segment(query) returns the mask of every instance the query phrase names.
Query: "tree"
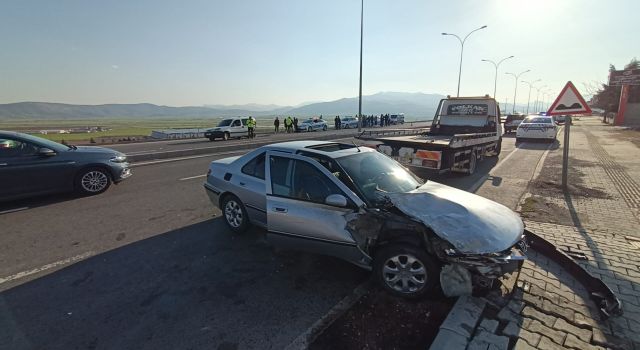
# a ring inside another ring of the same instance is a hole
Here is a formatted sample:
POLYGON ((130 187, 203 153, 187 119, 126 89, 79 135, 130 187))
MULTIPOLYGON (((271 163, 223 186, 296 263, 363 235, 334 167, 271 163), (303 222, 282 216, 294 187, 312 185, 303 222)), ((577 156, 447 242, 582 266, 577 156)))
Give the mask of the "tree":
MULTIPOLYGON (((592 103, 594 107, 603 109, 606 112, 615 112, 618 110, 621 90, 620 86, 613 86, 603 83, 601 89, 593 96, 592 103)), ((631 103, 640 103, 640 86, 631 86, 628 102, 631 103)), ((625 70, 632 69, 638 69, 640 66, 640 62, 634 57, 624 68, 625 70)), ((614 65, 610 63, 609 68, 610 73, 617 70, 614 65)))

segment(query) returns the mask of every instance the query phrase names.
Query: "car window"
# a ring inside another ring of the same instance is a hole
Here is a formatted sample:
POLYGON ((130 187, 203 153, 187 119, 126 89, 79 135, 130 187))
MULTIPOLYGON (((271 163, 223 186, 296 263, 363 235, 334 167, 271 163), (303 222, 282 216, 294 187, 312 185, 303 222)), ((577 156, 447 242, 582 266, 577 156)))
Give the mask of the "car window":
POLYGON ((293 160, 275 156, 270 157, 272 190, 273 194, 279 196, 318 203, 324 203, 326 197, 332 194, 343 194, 334 182, 313 165, 305 161, 297 160, 293 160))
POLYGON ((223 120, 216 126, 221 127, 222 127, 231 125, 232 121, 232 119, 227 119, 223 120))
POLYGON ((240 120, 236 120, 234 121, 232 126, 240 126, 241 124, 240 120))
POLYGON ((551 124, 552 122, 551 118, 530 117, 528 117, 522 122, 527 123, 544 123, 551 124))
POLYGON ((243 166, 241 170, 244 174, 259 178, 263 180, 265 179, 265 153, 263 152, 251 160, 243 166))
MULTIPOLYGON (((242 125, 246 126, 248 122, 248 118, 244 119, 242 119, 242 125)), ((238 122, 238 126, 240 125, 238 122)))
POLYGON ((0 138, 0 158, 8 158, 30 156, 37 154, 39 147, 31 143, 25 142, 18 140, 11 139, 5 138, 0 138))

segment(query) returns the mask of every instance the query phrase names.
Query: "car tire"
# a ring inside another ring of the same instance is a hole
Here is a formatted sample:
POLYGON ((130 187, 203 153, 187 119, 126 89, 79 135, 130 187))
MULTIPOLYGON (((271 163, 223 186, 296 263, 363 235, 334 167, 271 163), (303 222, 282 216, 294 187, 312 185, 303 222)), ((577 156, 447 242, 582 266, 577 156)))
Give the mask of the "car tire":
POLYGON ((325 125, 324 125, 322 130, 325 131, 327 130, 327 126, 325 125))
POLYGON ((344 127, 344 129, 349 129, 350 128, 349 124, 345 124, 344 127))
POLYGON ((500 137, 496 145, 496 147, 494 151, 494 156, 499 156, 501 152, 502 138, 503 137, 500 137))
POLYGON ((375 281, 384 289, 388 292, 394 295, 405 298, 413 299, 422 297, 432 292, 438 287, 440 266, 422 248, 408 244, 392 244, 382 247, 376 254, 373 263, 373 273, 375 281))
POLYGON ((468 171, 468 175, 472 175, 475 173, 477 166, 478 161, 476 152, 474 151, 472 151, 470 156, 469 163, 468 171))
POLYGON ((92 167, 81 170, 75 177, 74 188, 76 192, 82 195, 96 195, 104 192, 111 186, 111 174, 106 169, 98 167, 92 167))
POLYGON ((521 139, 516 137, 515 142, 517 144, 522 142, 522 140, 521 139))
POLYGON ((215 138, 213 137, 209 137, 209 141, 212 141, 210 142, 215 141, 215 138))
POLYGON ((230 136, 231 135, 227 132, 226 131, 223 135, 223 137, 222 137, 224 141, 225 141, 229 140, 230 136))
POLYGON ((237 233, 241 233, 246 231, 250 226, 248 217, 246 209, 244 205, 240 199, 232 194, 227 194, 223 199, 221 205, 222 214, 225 222, 229 228, 233 231, 237 233))

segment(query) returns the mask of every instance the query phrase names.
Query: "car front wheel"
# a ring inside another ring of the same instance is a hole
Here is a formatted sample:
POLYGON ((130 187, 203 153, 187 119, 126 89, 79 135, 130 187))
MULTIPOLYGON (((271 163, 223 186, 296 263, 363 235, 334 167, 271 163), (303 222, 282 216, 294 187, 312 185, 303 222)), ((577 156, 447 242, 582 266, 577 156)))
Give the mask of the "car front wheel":
POLYGON ((84 169, 76 176, 75 183, 75 188, 77 192, 83 195, 93 195, 101 193, 107 190, 111 183, 110 175, 107 170, 100 168, 94 167, 92 168, 84 169))
POLYGON ((225 222, 229 228, 233 231, 237 233, 241 233, 247 230, 249 226, 248 217, 246 210, 242 202, 234 195, 230 194, 225 196, 221 204, 223 215, 225 222))
POLYGON ((386 290, 392 294, 406 298, 418 298, 433 291, 438 286, 439 278, 439 267, 431 257, 419 247, 414 246, 407 244, 392 244, 382 248, 375 256, 373 269, 374 277, 379 284, 386 290))

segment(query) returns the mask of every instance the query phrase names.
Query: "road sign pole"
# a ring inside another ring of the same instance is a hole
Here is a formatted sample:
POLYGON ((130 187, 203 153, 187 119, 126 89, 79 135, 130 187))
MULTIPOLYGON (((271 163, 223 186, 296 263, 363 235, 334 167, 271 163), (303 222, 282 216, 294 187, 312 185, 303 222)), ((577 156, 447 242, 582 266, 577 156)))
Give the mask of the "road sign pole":
POLYGON ((568 173, 569 151, 569 146, 570 128, 572 121, 571 116, 567 116, 565 122, 564 136, 563 147, 563 154, 562 177, 562 186, 564 191, 568 193, 567 181, 568 183, 568 173))

